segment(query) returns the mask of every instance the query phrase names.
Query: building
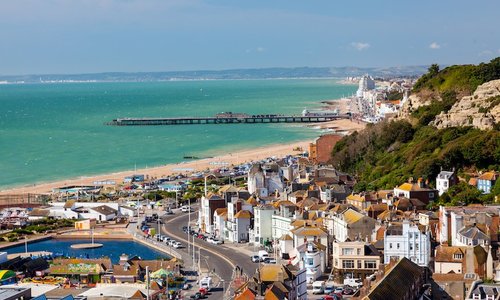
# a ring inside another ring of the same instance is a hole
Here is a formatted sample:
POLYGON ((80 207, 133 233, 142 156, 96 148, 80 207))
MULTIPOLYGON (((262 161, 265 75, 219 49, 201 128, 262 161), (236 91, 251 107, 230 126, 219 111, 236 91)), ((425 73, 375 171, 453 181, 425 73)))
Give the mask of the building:
POLYGON ((368 291, 367 295, 361 298, 364 300, 375 300, 398 299, 404 300, 417 299, 426 299, 424 298, 420 298, 426 290, 425 283, 427 283, 427 273, 424 268, 417 265, 406 258, 402 258, 389 270, 381 280, 374 285, 372 289, 368 291))
POLYGON ((291 231, 292 227, 292 223, 295 219, 295 213, 298 207, 292 202, 287 200, 283 200, 276 203, 275 205, 278 210, 272 217, 272 231, 273 239, 278 239, 285 235, 288 235, 292 236, 291 231))
POLYGON ((327 223, 327 227, 333 229, 333 235, 335 240, 341 242, 359 240, 370 240, 373 231, 375 227, 376 220, 364 215, 352 208, 349 208, 338 214, 325 218, 325 222, 327 223))
POLYGON ((495 184, 499 176, 499 172, 489 171, 491 172, 486 172, 477 178, 477 188, 483 192, 484 194, 488 194, 492 191, 491 190, 495 184))
POLYGON ((225 208, 226 206, 225 200, 218 195, 214 194, 210 194, 206 196, 208 197, 202 196, 200 203, 199 225, 202 232, 206 232, 212 234, 214 231, 214 226, 213 218, 215 210, 221 208, 225 208))
POLYGON ((489 206, 471 205, 473 206, 460 206, 450 207, 440 206, 439 211, 439 218, 436 235, 437 241, 443 244, 447 244, 451 246, 464 245, 468 245, 466 240, 458 236, 460 231, 462 237, 467 237, 467 232, 462 230, 466 227, 471 228, 472 226, 478 229, 489 237, 488 243, 492 244, 498 243, 498 237, 496 233, 499 226, 499 207, 489 206))
POLYGON ((442 171, 437 175, 436 180, 436 187, 440 196, 444 193, 448 191, 449 187, 450 187, 458 183, 458 179, 454 170, 450 171, 442 171))
POLYGON ((440 274, 446 274, 450 273, 457 274, 476 274, 478 278, 485 278, 487 269, 488 253, 480 246, 462 246, 464 247, 440 245, 435 250, 436 253, 434 261, 434 272, 440 274))
POLYGON ((253 214, 247 210, 241 210, 234 216, 235 222, 235 227, 233 233, 233 238, 229 241, 239 242, 237 243, 244 242, 249 242, 249 231, 251 230, 253 218, 253 214))
POLYGON ((227 218, 227 208, 220 208, 215 210, 213 219, 214 228, 213 235, 218 238, 224 238, 224 231, 225 225, 227 218))
POLYGON ((248 173, 248 178, 247 182, 248 186, 248 191, 250 194, 254 194, 260 197, 266 197, 276 192, 281 193, 284 191, 285 185, 283 180, 282 171, 281 167, 277 163, 263 164, 257 163, 253 164, 248 173))
POLYGON ((368 243, 360 241, 349 242, 333 242, 332 247, 332 265, 335 276, 341 283, 343 278, 358 278, 363 279, 370 275, 374 274, 378 270, 381 263, 381 255, 377 249, 372 245, 368 243))
POLYGON ((336 134, 326 134, 328 135, 323 135, 317 138, 314 143, 310 143, 309 148, 309 159, 315 163, 324 164, 328 162, 331 158, 332 153, 334 147, 337 142, 343 138, 343 136, 336 134))
POLYGON ((325 248, 320 245, 313 242, 307 242, 296 248, 300 258, 299 269, 306 269, 306 279, 308 283, 312 283, 324 273, 326 268, 326 255, 325 248))
POLYGON ((438 191, 434 189, 428 188, 426 184, 421 177, 417 182, 418 183, 413 183, 412 179, 408 182, 401 185, 395 188, 394 189, 394 196, 399 197, 405 197, 409 199, 414 198, 418 199, 424 203, 424 204, 428 204, 438 199, 438 191))
POLYGON ((273 233, 272 218, 276 210, 274 206, 269 204, 262 204, 264 205, 259 205, 254 208, 254 225, 252 233, 253 238, 252 242, 263 246, 266 241, 273 241, 273 233))
POLYGON ((387 265, 392 260, 399 260, 402 258, 406 258, 420 266, 427 267, 430 261, 431 244, 430 233, 427 229, 418 227, 420 226, 413 224, 406 220, 400 225, 392 225, 387 228, 384 234, 384 261, 387 265))
POLYGON ((364 92, 375 89, 375 82, 372 77, 367 74, 366 74, 360 78, 358 90, 357 89, 356 96, 360 98, 361 98, 364 96, 364 92))

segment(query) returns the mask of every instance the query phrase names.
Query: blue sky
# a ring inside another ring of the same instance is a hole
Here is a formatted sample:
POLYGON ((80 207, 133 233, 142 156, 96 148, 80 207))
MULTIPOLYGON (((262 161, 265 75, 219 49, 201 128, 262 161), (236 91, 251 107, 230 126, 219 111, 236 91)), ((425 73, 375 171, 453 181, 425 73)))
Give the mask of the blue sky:
POLYGON ((157 71, 196 70, 215 70, 241 68, 321 66, 358 66, 362 67, 476 63, 489 60, 500 55, 499 20, 497 16, 500 6, 499 0, 465 1, 461 0, 381 1, 366 0, 350 1, 318 0, 307 1, 283 0, 274 1, 268 0, 94 0, 0 0, 0 74, 7 75, 25 74, 157 71))

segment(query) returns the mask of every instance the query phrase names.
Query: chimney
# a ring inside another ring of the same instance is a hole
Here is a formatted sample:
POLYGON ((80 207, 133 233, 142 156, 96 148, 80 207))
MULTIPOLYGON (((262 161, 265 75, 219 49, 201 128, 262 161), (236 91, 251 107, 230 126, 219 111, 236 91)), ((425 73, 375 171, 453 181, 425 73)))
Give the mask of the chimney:
POLYGON ((418 178, 417 183, 420 188, 424 187, 423 186, 423 179, 422 178, 418 178))

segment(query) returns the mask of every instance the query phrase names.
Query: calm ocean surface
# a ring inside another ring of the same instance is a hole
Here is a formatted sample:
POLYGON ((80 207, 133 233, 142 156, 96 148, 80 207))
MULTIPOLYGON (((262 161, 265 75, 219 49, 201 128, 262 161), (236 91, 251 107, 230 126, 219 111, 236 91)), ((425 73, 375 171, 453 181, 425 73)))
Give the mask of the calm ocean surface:
POLYGON ((337 84, 335 79, 299 79, 295 80, 253 80, 187 81, 132 83, 79 83, 0 85, 0 189, 34 183, 127 170, 154 166, 183 161, 183 155, 211 156, 254 147, 314 138, 320 134, 318 130, 297 125, 285 124, 245 125, 207 125, 124 127, 105 126, 104 122, 120 117, 149 117, 210 116, 223 111, 242 112, 253 114, 279 113, 290 114, 300 114, 304 107, 310 108, 319 107, 322 100, 334 99, 354 93, 357 87, 337 84))

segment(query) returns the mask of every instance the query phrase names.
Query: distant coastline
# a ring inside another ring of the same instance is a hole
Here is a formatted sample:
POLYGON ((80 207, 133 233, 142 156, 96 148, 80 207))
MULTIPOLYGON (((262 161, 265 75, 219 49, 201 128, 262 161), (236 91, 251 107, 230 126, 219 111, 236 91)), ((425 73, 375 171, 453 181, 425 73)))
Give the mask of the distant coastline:
POLYGON ((195 80, 199 81, 208 80, 241 80, 264 79, 322 79, 341 78, 359 76, 368 73, 373 76, 384 77, 406 77, 419 76, 425 73, 429 66, 409 66, 405 67, 366 68, 354 67, 306 67, 284 68, 237 69, 221 70, 176 71, 158 72, 108 72, 77 74, 37 74, 15 75, 0 75, 0 84, 31 83, 65 83, 100 82, 137 82, 160 81, 186 81, 195 80))

